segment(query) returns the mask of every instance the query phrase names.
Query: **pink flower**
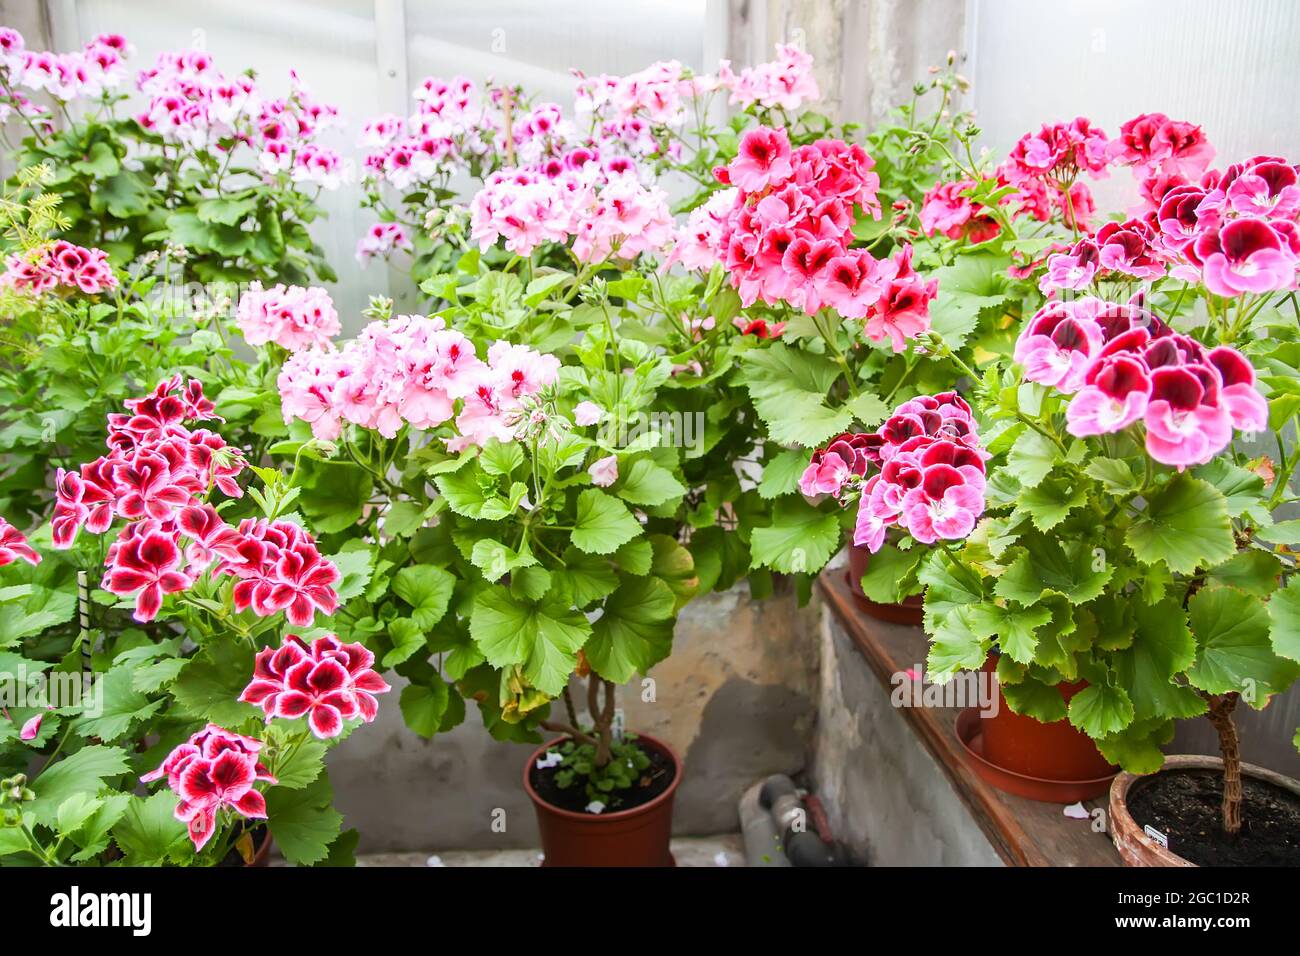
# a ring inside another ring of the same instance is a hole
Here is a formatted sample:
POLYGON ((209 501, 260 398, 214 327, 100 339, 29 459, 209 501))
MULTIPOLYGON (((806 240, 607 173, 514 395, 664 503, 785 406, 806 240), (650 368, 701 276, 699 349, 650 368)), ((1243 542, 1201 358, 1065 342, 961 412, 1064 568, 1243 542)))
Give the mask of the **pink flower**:
POLYGON ((1145 414, 1147 452, 1156 461, 1177 467, 1180 471, 1189 466, 1206 463, 1231 440, 1232 421, 1227 409, 1204 401, 1208 397, 1204 381, 1191 369, 1183 367, 1160 367, 1153 370, 1151 395, 1145 414))
POLYGON ((988 216, 980 214, 966 193, 975 188, 977 184, 972 180, 968 179, 937 184, 924 198, 919 215, 922 231, 928 236, 942 234, 951 239, 966 239, 974 245, 991 239, 998 233, 1000 228, 995 220, 988 216))
POLYGON ((177 819, 187 824, 196 852, 202 850, 214 833, 218 811, 226 806, 247 818, 262 819, 266 817, 266 803, 261 793, 252 789, 255 782, 262 781, 274 785, 277 781, 257 758, 263 744, 255 739, 232 733, 210 722, 206 727, 172 750, 161 766, 140 778, 145 784, 166 776, 170 789, 180 797, 175 813, 177 819))
POLYGON ((256 280, 240 299, 235 320, 248 343, 257 346, 273 342, 291 352, 315 348, 331 348, 331 339, 341 331, 341 325, 329 294, 322 288, 277 285, 265 290, 256 280))
POLYGON ((24 741, 33 741, 39 734, 45 713, 41 712, 25 721, 20 730, 20 739, 24 741))
POLYGON ((737 156, 728 167, 730 182, 745 192, 759 192, 773 182, 783 180, 791 175, 791 144, 784 130, 759 127, 748 132, 741 138, 737 156))
POLYGON ((1077 437, 1110 433, 1121 430, 1136 422, 1146 412, 1151 385, 1150 375, 1144 363, 1131 356, 1120 354, 1100 361, 1087 371, 1086 382, 1067 407, 1067 430, 1077 437))
POLYGON ((1160 172, 1192 178, 1200 175, 1208 166, 1214 155, 1214 149, 1205 138, 1201 127, 1189 123, 1171 120, 1163 113, 1140 114, 1123 124, 1119 137, 1108 144, 1107 155, 1113 160, 1138 167, 1149 174, 1160 172))
POLYGON ((1026 380, 1054 387, 1068 394, 1077 390, 1083 382, 1084 375, 1104 343, 1104 333, 1100 325, 1088 314, 1089 310, 1072 303, 1048 302, 1025 327, 1017 341, 1014 353, 1015 361, 1024 367, 1026 380))
POLYGON ((970 534, 985 506, 983 490, 970 484, 958 469, 946 464, 934 464, 924 469, 921 484, 907 492, 903 500, 904 521, 909 532, 917 541, 928 544, 940 539, 961 539, 970 534))
POLYGON ((374 257, 385 257, 394 250, 398 249, 409 252, 413 250, 413 245, 406 231, 398 222, 381 222, 373 225, 358 243, 355 256, 363 264, 374 257))
POLYGON ((1233 427, 1238 430, 1260 432, 1268 428, 1268 403, 1255 387, 1256 378, 1254 370, 1247 359, 1239 352, 1229 347, 1221 346, 1209 351, 1205 361, 1218 372, 1221 383, 1220 400, 1227 409, 1231 418, 1233 427))
POLYGON ((729 63, 725 61, 719 71, 719 84, 731 93, 730 102, 743 108, 757 105, 770 109, 779 107, 788 111, 796 110, 821 96, 812 72, 812 57, 792 44, 777 44, 777 60, 742 70, 739 74, 731 72, 729 63))
POLYGON ((881 296, 868 310, 865 328, 866 337, 875 343, 888 339, 894 352, 904 352, 907 340, 914 338, 930 326, 929 305, 938 293, 938 280, 925 281, 911 267, 912 246, 903 246, 894 259, 881 262, 880 268, 883 290, 881 296))
POLYGON ((90 296, 116 288, 119 282, 108 261, 106 252, 96 249, 88 249, 63 240, 57 240, 43 246, 33 252, 12 254, 6 260, 7 270, 0 278, 0 284, 22 291, 40 294, 61 287, 77 290, 90 296))
POLYGON ((143 528, 137 533, 132 533, 137 526, 130 526, 124 533, 125 537, 115 545, 110 564, 101 585, 107 591, 122 596, 136 596, 134 618, 143 623, 153 620, 160 608, 164 594, 184 591, 194 582, 182 568, 182 556, 173 536, 160 531, 143 528))
POLYGON ((604 411, 600 406, 590 401, 581 401, 574 409, 574 420, 577 425, 583 427, 598 423, 604 416, 604 411))
POLYGON ((40 564, 42 557, 29 545, 25 536, 3 518, 0 518, 0 568, 20 559, 34 566, 40 564))
POLYGON ((1195 241, 1195 255, 1203 264, 1203 276, 1206 287, 1215 294, 1232 297, 1249 292, 1257 293, 1292 288, 1296 280, 1297 257, 1268 223, 1261 219, 1246 217, 1227 222, 1220 228, 1207 231, 1195 241))
POLYGON ((373 670, 374 654, 360 644, 344 644, 330 633, 313 642, 309 649, 296 635, 288 635, 279 648, 266 648, 257 655, 253 679, 238 699, 263 707, 268 722, 277 717, 292 719, 307 714, 313 733, 322 738, 337 736, 342 730, 343 720, 359 716, 366 722, 373 722, 379 707, 374 695, 388 692, 392 688, 373 670))
POLYGON ((616 455, 611 454, 598 460, 590 466, 588 470, 593 484, 599 487, 607 487, 613 484, 618 478, 618 464, 616 455))

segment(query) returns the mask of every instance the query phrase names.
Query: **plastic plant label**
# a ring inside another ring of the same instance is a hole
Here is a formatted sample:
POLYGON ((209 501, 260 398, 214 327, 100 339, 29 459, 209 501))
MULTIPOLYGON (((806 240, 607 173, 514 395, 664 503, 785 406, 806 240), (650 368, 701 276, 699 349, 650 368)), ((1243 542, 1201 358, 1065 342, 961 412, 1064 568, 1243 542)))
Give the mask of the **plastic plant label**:
POLYGON ((1166 834, 1148 824, 1143 827, 1145 833, 1163 847, 1168 848, 1169 842, 1166 834))

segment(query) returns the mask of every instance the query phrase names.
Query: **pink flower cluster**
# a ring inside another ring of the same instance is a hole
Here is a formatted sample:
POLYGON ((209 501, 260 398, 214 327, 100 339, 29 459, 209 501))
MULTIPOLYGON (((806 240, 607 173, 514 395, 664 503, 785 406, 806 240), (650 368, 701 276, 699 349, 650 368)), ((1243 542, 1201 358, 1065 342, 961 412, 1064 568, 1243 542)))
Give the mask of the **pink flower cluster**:
POLYGON ((286 421, 298 419, 308 422, 317 438, 337 439, 344 420, 392 438, 405 423, 417 429, 430 429, 456 417, 457 447, 481 444, 489 438, 512 439, 520 400, 557 381, 559 359, 501 341, 490 346, 487 363, 479 359, 472 342, 437 319, 402 315, 388 322, 374 322, 337 352, 306 351, 290 356, 277 379, 286 421), (456 402, 463 402, 457 416, 456 402))
POLYGON ((0 568, 21 559, 34 566, 40 563, 42 559, 40 554, 29 545, 27 538, 4 518, 0 518, 0 568))
POLYGON ((718 236, 719 254, 746 306, 760 299, 771 305, 786 302, 813 315, 823 304, 833 305, 844 314, 861 318, 880 295, 876 262, 866 251, 850 250, 855 205, 879 218, 879 178, 872 170, 874 163, 860 146, 825 139, 793 150, 785 130, 759 126, 743 135, 735 160, 716 172, 720 180, 735 187, 733 205, 718 236))
POLYGON ((875 552, 883 546, 889 528, 898 527, 922 544, 967 537, 985 508, 985 460, 989 455, 982 449, 970 407, 955 391, 930 396, 920 396, 902 404, 875 433, 838 436, 826 447, 816 450, 799 483, 805 495, 831 494, 843 500, 850 489, 860 494, 853 543, 875 552), (862 481, 873 466, 879 472, 862 481))
POLYGON ((1083 171, 1095 178, 1107 176, 1109 137, 1086 118, 1080 117, 1068 123, 1044 124, 1037 133, 1026 133, 1014 146, 1003 169, 1010 183, 1017 186, 1031 179, 1049 179, 1060 184, 1071 183, 1083 171))
POLYGON ((1147 178, 1162 175, 1195 179, 1207 169, 1215 154, 1214 148, 1207 140, 1201 127, 1188 122, 1172 120, 1162 112, 1140 115, 1122 124, 1119 136, 1108 144, 1107 156, 1110 161, 1135 167, 1147 178))
POLYGON ((14 99, 21 109, 31 104, 13 89, 18 86, 32 91, 48 93, 52 98, 65 103, 80 98, 97 98, 119 86, 126 77, 125 61, 132 53, 131 47, 123 37, 113 34, 101 34, 85 44, 82 50, 65 53, 27 51, 22 34, 9 27, 0 27, 0 83, 5 97, 14 99))
POLYGON ((397 114, 385 114, 367 121, 362 128, 359 144, 368 151, 363 160, 363 168, 373 180, 404 191, 448 175, 489 154, 492 134, 501 124, 493 112, 481 103, 473 83, 462 76, 449 80, 427 77, 413 93, 418 105, 415 114, 405 119, 397 114))
POLYGON ((356 258, 363 264, 373 258, 385 258, 392 252, 399 249, 408 252, 413 251, 413 245, 405 227, 395 222, 381 222, 373 224, 357 245, 356 258))
MULTIPOLYGON (((1196 183, 1163 168, 1144 180, 1144 192, 1155 204, 1141 217, 1105 224, 1094 236, 1081 238, 1069 250, 1051 255, 1040 283, 1043 289, 1082 289, 1110 277, 1154 280, 1168 274, 1188 282, 1201 283, 1214 294, 1228 297, 1295 289, 1300 261, 1300 168, 1279 157, 1257 156, 1221 171, 1204 172, 1196 183)), ((1182 157, 1178 169, 1187 169, 1188 158, 1182 157)))
POLYGON ((374 721, 378 711, 378 703, 374 695, 388 692, 391 688, 373 669, 375 655, 360 643, 342 644, 334 634, 325 634, 308 645, 296 635, 286 635, 279 648, 264 648, 256 657, 253 679, 241 693, 239 700, 263 708, 267 723, 276 718, 294 719, 306 716, 311 732, 320 739, 336 737, 342 732, 344 721, 359 717, 368 723, 374 721))
POLYGON ((1000 228, 996 220, 981 211, 967 194, 978 185, 972 180, 964 179, 936 184, 925 196, 919 215, 922 229, 927 236, 942 234, 951 239, 967 241, 972 244, 984 242, 996 236, 1000 228))
POLYGON ((254 281, 240 299, 235 319, 248 344, 258 346, 273 342, 291 352, 314 348, 329 349, 333 336, 341 332, 341 324, 329 294, 323 288, 277 285, 265 290, 259 282, 254 281))
POLYGON ((1153 460, 1182 469, 1208 462, 1231 441, 1233 430, 1260 431, 1268 426, 1267 402, 1255 387, 1255 372, 1246 358, 1230 347, 1208 349, 1189 337, 1174 332, 1154 315, 1136 305, 1108 303, 1090 296, 1076 301, 1047 303, 1024 328, 1017 342, 1014 359, 1025 368, 1025 378, 1074 396, 1067 409, 1067 429, 1080 437, 1118 432, 1142 420, 1144 425, 1146 450, 1153 460))
POLYGON ((629 261, 644 252, 662 249, 672 241, 675 227, 664 191, 641 184, 636 166, 625 157, 604 157, 595 149, 580 146, 535 168, 502 169, 489 176, 470 204, 472 236, 485 251, 500 240, 510 252, 525 256, 544 243, 572 243, 572 253, 584 262, 599 262, 613 255, 629 261))
POLYGON ((665 128, 679 130, 687 122, 693 98, 716 86, 716 79, 695 77, 678 61, 660 61, 638 72, 622 77, 608 75, 586 76, 576 71, 578 82, 575 88, 575 112, 579 118, 588 117, 595 138, 603 144, 617 143, 629 154, 642 157, 656 156, 665 153, 674 158, 680 154, 680 142, 663 134, 665 128))
POLYGON ((777 44, 775 61, 744 69, 738 74, 732 71, 729 63, 724 61, 719 70, 719 84, 730 93, 730 103, 747 108, 755 104, 768 109, 780 108, 788 113, 820 98, 820 91, 812 73, 813 57, 792 44, 777 44))
POLYGON ((41 294, 61 288, 75 290, 92 295, 116 288, 118 280, 104 251, 82 247, 64 240, 57 240, 46 244, 32 253, 13 253, 6 260, 6 271, 0 278, 0 284, 22 292, 41 294))
POLYGON ((318 134, 339 123, 336 107, 317 102, 292 71, 288 97, 274 98, 264 95, 251 75, 243 74, 230 79, 219 71, 209 53, 197 49, 160 54, 153 68, 139 72, 137 88, 148 97, 148 105, 135 117, 141 126, 172 142, 179 142, 194 150, 224 153, 242 143, 257 151, 257 165, 266 176, 287 173, 293 181, 334 189, 350 178, 350 167, 337 152, 315 142, 318 134))
POLYGON ((165 777, 169 787, 180 799, 175 810, 175 818, 187 824, 188 833, 197 853, 207 845, 216 829, 218 812, 226 807, 249 819, 264 819, 268 816, 265 798, 253 785, 259 781, 274 785, 277 781, 260 761, 261 741, 231 732, 211 722, 206 727, 172 750, 161 766, 139 778, 146 783, 165 777))
POLYGON ((337 567, 320 555, 310 534, 288 521, 242 521, 237 529, 225 523, 207 500, 214 488, 233 498, 243 494, 236 479, 246 466, 243 454, 210 429, 190 429, 186 423, 216 419, 212 402, 204 397, 201 384, 177 376, 160 384, 151 395, 126 402, 129 413, 109 415, 108 454, 71 472, 58 469, 52 527, 55 548, 70 548, 82 526, 95 535, 105 533, 118 517, 128 522, 108 550, 102 587, 111 593, 135 599, 135 619, 145 623, 158 615, 165 594, 187 591, 203 573, 236 577, 233 599, 237 612, 250 607, 261 617, 283 610, 291 623, 309 627, 317 610, 332 614, 339 602, 332 586, 340 577, 337 567))

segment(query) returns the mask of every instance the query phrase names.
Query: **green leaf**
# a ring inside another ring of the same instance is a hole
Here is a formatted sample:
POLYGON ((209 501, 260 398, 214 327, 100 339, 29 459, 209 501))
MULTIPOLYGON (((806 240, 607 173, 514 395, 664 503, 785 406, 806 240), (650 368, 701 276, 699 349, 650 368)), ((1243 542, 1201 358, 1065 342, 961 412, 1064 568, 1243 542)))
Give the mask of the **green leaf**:
POLYGON ((1258 529, 1255 535, 1260 539, 1274 544, 1291 545, 1300 544, 1300 519, 1292 519, 1279 522, 1271 526, 1258 529))
POLYGON ((880 550, 870 556, 865 573, 861 580, 861 586, 866 597, 873 601, 886 604, 899 603, 917 587, 917 572, 925 552, 924 548, 916 547, 904 552, 891 544, 885 543, 880 550))
POLYGON ((537 564, 525 541, 521 552, 516 552, 504 543, 488 538, 483 538, 475 542, 471 554, 471 563, 482 571, 485 578, 490 582, 495 582, 506 574, 518 568, 533 566, 537 564))
POLYGON ((674 593, 664 581, 654 576, 627 578, 605 602, 602 616, 593 625, 591 638, 583 649, 592 666, 601 677, 619 684, 625 683, 637 672, 644 673, 669 654, 673 633, 673 619, 676 607, 674 593))
POLYGON ((818 573, 841 545, 841 531, 838 518, 835 514, 823 513, 801 498, 787 497, 778 500, 774 508, 770 526, 754 528, 751 534, 751 568, 767 567, 782 573, 818 573))
POLYGON ((1224 457, 1219 457, 1193 471, 1195 477, 1206 480, 1224 495, 1229 515, 1234 517, 1246 515, 1267 517, 1265 484, 1262 477, 1236 465, 1224 457))
POLYGON ((641 533, 641 525, 623 503, 597 489, 586 489, 578 495, 576 516, 572 539, 573 545, 583 551, 593 554, 610 554, 622 545, 641 533))
POLYGON ((1092 460, 1084 470, 1088 476, 1098 481, 1108 494, 1122 497, 1136 492, 1141 486, 1141 478, 1136 475, 1128 462, 1123 460, 1099 457, 1092 460))
POLYGON ((995 595, 1031 607, 1050 591, 1064 595, 1072 604, 1084 604, 1100 595, 1113 574, 1114 568, 1091 551, 1083 541, 1059 542, 1035 534, 1023 539, 1025 546, 998 580, 994 588, 995 595))
POLYGON ((958 610, 984 601, 983 584, 979 577, 953 560, 945 551, 933 551, 923 562, 917 580, 926 587, 924 602, 925 624, 926 631, 933 634, 946 617, 958 610))
POLYGON ((877 427, 890 415, 891 409, 876 394, 869 392, 862 392, 856 397, 849 401, 845 407, 852 413, 853 417, 863 428, 870 429, 877 427))
POLYGON ((402 568, 395 574, 391 590, 412 608, 410 617, 417 628, 427 633, 443 618, 446 613, 456 581, 455 576, 444 569, 430 565, 413 565, 402 568))
POLYGON ((508 476, 524 464, 525 458, 524 453, 517 442, 504 443, 496 439, 490 439, 480 452, 479 462, 484 472, 494 476, 508 476))
POLYGON ((1017 684, 1000 683, 999 688, 1008 705, 1014 713, 1030 717, 1042 723, 1052 723, 1066 718, 1067 714, 1066 702, 1057 686, 1046 684, 1031 677, 1027 677, 1017 684))
POLYGON ((926 665, 927 676, 937 683, 945 683, 956 673, 963 670, 977 670, 982 667, 988 655, 987 641, 981 639, 973 627, 973 609, 967 606, 954 609, 944 616, 933 635, 926 665))
POLYGON ((338 836, 343 816, 333 809, 333 793, 327 778, 322 776, 309 786, 299 789, 271 788, 266 795, 269 828, 281 852, 290 863, 303 866, 318 862, 327 856, 329 847, 338 836))
POLYGON ((967 254, 958 256, 954 264, 934 271, 930 276, 938 280, 938 293, 930 307, 931 329, 938 334, 953 351, 959 351, 968 335, 976 328, 981 311, 999 306, 1007 300, 1003 288, 1003 278, 1010 263, 1008 257, 983 254, 967 254))
POLYGON ((586 608, 595 601, 603 598, 612 593, 618 586, 618 576, 607 558, 586 555, 571 547, 564 553, 564 569, 552 571, 552 591, 557 597, 578 608, 586 608))
POLYGON ((324 770, 324 758, 329 746, 323 741, 311 738, 291 743, 287 758, 275 764, 274 771, 277 782, 276 787, 291 789, 301 789, 311 784, 320 777, 324 770))
POLYGON ((798 491, 798 480, 809 463, 809 453, 802 449, 788 449, 782 451, 764 465, 763 475, 758 488, 759 496, 768 500, 798 491))
POLYGON ((117 776, 129 772, 125 749, 100 745, 91 745, 57 761, 43 770, 29 785, 37 796, 27 807, 39 824, 51 827, 55 825, 59 809, 67 798, 79 793, 96 794, 104 785, 104 778, 117 776))
POLYGON ((1232 556, 1235 548, 1226 502, 1224 495, 1206 481, 1194 478, 1184 473, 1175 477, 1164 487, 1149 498, 1146 511, 1136 518, 1126 534, 1126 542, 1139 560, 1147 564, 1163 561, 1176 573, 1191 574, 1200 566, 1212 567, 1232 556))
POLYGON ((1270 622, 1270 637, 1273 649, 1276 654, 1294 661, 1300 661, 1300 576, 1291 578, 1286 587, 1275 593, 1268 603, 1268 611, 1270 622))
POLYGON ((1277 656, 1270 640, 1270 615, 1261 599, 1231 587, 1207 587, 1197 591, 1188 604, 1191 629, 1197 640, 1197 660, 1187 671, 1188 680, 1196 687, 1213 695, 1239 691, 1246 702, 1261 709, 1271 695, 1285 691, 1300 673, 1300 664, 1277 656))
POLYGON ((1083 486, 1068 479, 1055 477, 1042 481, 1036 487, 1022 489, 1013 518, 1018 519, 1028 516, 1039 531, 1049 531, 1064 521, 1070 512, 1086 504, 1087 497, 1083 486))
POLYGON ((535 688, 552 697, 560 694, 576 664, 576 654, 590 636, 591 626, 581 612, 558 601, 551 595, 536 603, 518 600, 504 587, 494 585, 480 592, 476 598, 470 620, 470 631, 474 641, 489 664, 498 669, 521 664, 524 675, 535 688))
POLYGON ((449 687, 444 681, 435 677, 429 685, 419 684, 410 684, 402 690, 399 703, 404 720, 410 729, 426 739, 431 739, 440 729, 449 703, 449 687))
POLYGON ((651 569, 654 575, 665 582, 675 596, 675 610, 679 611, 698 593, 700 584, 692 553, 670 536, 663 534, 652 534, 648 539, 653 549, 653 558, 651 569))
POLYGON ((383 657, 382 666, 387 670, 407 660, 417 652, 426 647, 425 633, 413 620, 406 618, 398 618, 389 622, 387 629, 388 636, 393 646, 383 657))
POLYGON ((58 831, 68 834, 77 830, 99 809, 103 801, 91 794, 82 792, 69 797, 59 806, 56 816, 56 824, 58 831))
POLYGON ((237 700, 252 676, 254 663, 252 650, 242 643, 221 641, 209 643, 202 652, 194 657, 172 684, 171 691, 177 705, 184 712, 204 721, 211 721, 223 726, 234 726, 254 716, 262 716, 260 709, 237 700))
POLYGON ((145 694, 135 689, 133 685, 134 668, 127 666, 116 666, 102 676, 98 692, 101 696, 98 716, 82 716, 74 722, 74 731, 84 737, 96 737, 105 743, 113 742, 125 734, 137 720, 143 720, 159 709, 164 702, 160 700, 151 702, 145 694))
POLYGON ((409 537, 423 526, 428 505, 418 501, 394 500, 390 505, 384 516, 384 531, 390 535, 398 537, 409 537))
POLYGON ((1267 597, 1277 589, 1282 568, 1280 561, 1275 555, 1260 550, 1252 549, 1237 553, 1227 561, 1213 568, 1207 576, 1207 583, 1235 587, 1259 597, 1267 597))
POLYGON ((70 837, 80 849, 70 857, 73 862, 85 862, 94 858, 107 847, 112 829, 125 814, 130 804, 135 798, 127 794, 109 794, 97 799, 98 805, 94 812, 70 837))
POLYGON ((669 470, 659 465, 649 458, 642 457, 632 463, 626 470, 613 490, 618 496, 631 503, 648 507, 654 507, 686 494, 686 489, 669 470))
POLYGON ((180 855, 187 841, 187 828, 173 816, 179 798, 168 789, 164 788, 146 798, 132 797, 121 818, 112 829, 113 839, 124 855, 126 864, 133 866, 162 866, 171 857, 180 855))
POLYGON ((75 589, 58 590, 39 583, 0 587, 0 647, 10 646, 23 638, 38 634, 50 627, 65 623, 74 617, 76 610, 76 600, 75 589))
POLYGON ((1058 447, 1047 438, 1032 428, 1023 431, 1008 453, 1007 466, 1023 488, 1027 489, 1036 487, 1054 468, 1060 456, 1058 447))
POLYGON ((1019 609, 1004 609, 998 616, 998 623, 996 632, 999 646, 1002 652, 1018 663, 1027 664, 1032 662, 1038 641, 1036 631, 1052 619, 1052 613, 1048 607, 1041 605, 1033 608, 1019 609))
POLYGON ((827 438, 846 430, 854 416, 848 408, 829 408, 827 397, 832 385, 840 376, 840 368, 830 359, 787 347, 784 343, 777 342, 745 353, 742 357, 742 381, 749 391, 755 410, 767 425, 770 437, 778 444, 816 447, 827 438))
POLYGON ((1069 705, 1069 718, 1072 725, 1094 738, 1104 737, 1121 731, 1134 720, 1134 707, 1126 692, 1122 688, 1106 684, 1090 684, 1071 698, 1069 705))
POLYGON ((372 553, 369 547, 357 547, 350 549, 346 549, 337 554, 329 555, 328 559, 335 564, 340 573, 340 580, 335 589, 341 604, 364 593, 373 573, 372 560, 372 553))
POLYGON ((303 487, 299 500, 305 515, 310 519, 312 529, 319 534, 328 534, 347 530, 359 521, 373 491, 373 482, 370 476, 355 465, 304 461, 300 463, 300 468, 307 469, 309 485, 303 487))
POLYGON ((1127 649, 1115 652, 1112 658, 1118 683, 1127 693, 1133 705, 1136 719, 1191 717, 1205 711, 1204 702, 1193 690, 1174 681, 1175 676, 1188 668, 1196 656, 1196 642, 1188 626, 1186 613, 1178 602, 1170 600, 1154 605, 1135 604, 1137 621, 1132 643, 1127 649))

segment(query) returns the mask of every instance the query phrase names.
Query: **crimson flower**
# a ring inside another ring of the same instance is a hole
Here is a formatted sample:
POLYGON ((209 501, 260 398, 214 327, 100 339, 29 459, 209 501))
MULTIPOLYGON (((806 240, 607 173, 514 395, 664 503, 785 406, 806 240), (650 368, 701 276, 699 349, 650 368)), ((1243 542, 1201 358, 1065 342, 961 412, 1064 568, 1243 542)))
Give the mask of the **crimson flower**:
POLYGON ((106 572, 101 586, 109 592, 123 596, 136 595, 135 619, 143 623, 153 620, 159 611, 164 594, 182 591, 191 586, 192 578, 181 569, 182 555, 174 537, 160 530, 150 530, 119 543, 113 555, 113 563, 106 572))

